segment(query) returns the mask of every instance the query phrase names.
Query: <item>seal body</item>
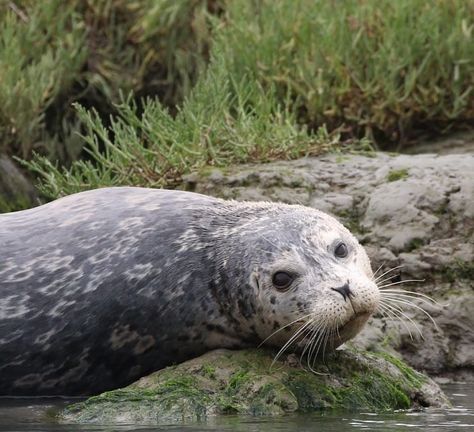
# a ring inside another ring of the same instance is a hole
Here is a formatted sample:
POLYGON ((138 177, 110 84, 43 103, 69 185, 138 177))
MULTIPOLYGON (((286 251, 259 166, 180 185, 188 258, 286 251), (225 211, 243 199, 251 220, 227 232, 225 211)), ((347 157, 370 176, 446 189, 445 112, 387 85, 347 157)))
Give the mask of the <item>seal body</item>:
POLYGON ((153 371, 217 348, 239 348, 258 345, 263 339, 280 348, 292 338, 301 340, 316 339, 317 329, 327 328, 326 337, 335 346, 356 334, 377 306, 378 294, 367 257, 354 237, 332 217, 313 209, 283 204, 226 201, 189 192, 124 187, 99 189, 69 196, 30 210, 0 215, 0 395, 88 395, 125 385, 153 371), (334 256, 334 249, 342 238, 349 252, 343 259, 334 256), (281 289, 282 272, 291 278, 290 286, 281 289), (307 331, 301 330, 308 316, 314 321, 307 331))

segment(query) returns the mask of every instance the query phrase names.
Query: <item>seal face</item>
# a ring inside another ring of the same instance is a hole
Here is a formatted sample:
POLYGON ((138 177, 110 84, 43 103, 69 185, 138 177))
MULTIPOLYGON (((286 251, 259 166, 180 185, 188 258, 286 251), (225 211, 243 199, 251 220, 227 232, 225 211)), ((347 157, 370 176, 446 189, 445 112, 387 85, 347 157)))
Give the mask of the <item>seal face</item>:
POLYGON ((322 345, 334 348, 355 335, 378 306, 379 295, 365 251, 349 231, 333 218, 317 210, 295 205, 226 201, 189 192, 124 187, 99 189, 69 196, 36 208, 0 216, 0 395, 85 395, 123 386, 155 370, 217 348, 239 348, 258 345, 262 341, 283 349, 293 346, 314 357, 322 345))

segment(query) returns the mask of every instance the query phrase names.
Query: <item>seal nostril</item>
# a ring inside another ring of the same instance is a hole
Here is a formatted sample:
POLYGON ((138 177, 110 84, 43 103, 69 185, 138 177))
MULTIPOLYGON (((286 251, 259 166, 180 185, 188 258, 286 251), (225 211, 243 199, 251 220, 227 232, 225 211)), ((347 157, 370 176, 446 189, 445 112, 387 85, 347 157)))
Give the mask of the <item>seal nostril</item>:
POLYGON ((347 299, 347 298, 354 295, 352 291, 351 291, 348 282, 340 287, 336 288, 330 288, 333 290, 340 293, 343 297, 345 302, 347 299))

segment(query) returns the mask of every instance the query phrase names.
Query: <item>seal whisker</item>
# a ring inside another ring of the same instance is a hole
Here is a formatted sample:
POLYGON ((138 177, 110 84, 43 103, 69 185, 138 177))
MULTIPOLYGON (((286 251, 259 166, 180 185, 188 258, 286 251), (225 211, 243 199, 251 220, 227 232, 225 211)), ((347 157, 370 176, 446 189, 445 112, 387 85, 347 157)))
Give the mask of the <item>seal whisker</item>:
POLYGON ((295 342, 299 339, 303 340, 307 339, 308 335, 311 334, 312 329, 313 327, 312 325, 314 321, 313 320, 309 320, 305 325, 305 326, 301 328, 298 332, 298 334, 293 335, 293 341, 288 341, 286 345, 285 349, 287 349, 291 344, 295 342))
POLYGON ((377 281, 377 285, 382 285, 389 282, 394 282, 394 277, 397 277, 393 275, 391 275, 387 277, 377 281))
POLYGON ((284 352, 297 338, 305 329, 305 328, 311 324, 311 321, 308 321, 288 340, 278 352, 275 356, 272 362, 271 366, 271 368, 278 359, 284 352))
POLYGON ((339 340, 340 338, 341 340, 341 336, 339 332, 339 324, 342 324, 340 321, 340 319, 339 319, 339 323, 337 322, 335 323, 336 327, 336 334, 339 340))
POLYGON ((395 288, 391 289, 387 289, 383 288, 380 291, 381 295, 385 297, 386 293, 391 294, 396 294, 400 296, 402 296, 414 298, 423 299, 430 304, 434 304, 439 306, 443 306, 443 305, 431 297, 423 293, 420 293, 412 291, 395 288))
POLYGON ((404 265, 401 265, 397 266, 388 270, 381 274, 376 278, 373 280, 377 282, 379 280, 384 276, 387 274, 396 270, 404 267, 404 265))
POLYGON ((409 333, 410 337, 413 341, 413 337, 411 332, 405 321, 401 318, 404 318, 411 322, 414 326, 422 338, 424 339, 421 329, 418 326, 409 316, 405 314, 401 308, 397 305, 389 304, 385 302, 383 305, 391 310, 395 315, 399 317, 399 321, 403 324, 409 333))
POLYGON ((385 306, 379 305, 380 307, 378 311, 381 315, 384 320, 399 321, 400 319, 399 317, 395 316, 394 315, 388 308, 385 308, 385 306))
POLYGON ((312 364, 311 359, 312 359, 314 355, 314 351, 318 345, 321 338, 325 330, 325 328, 324 327, 320 327, 317 332, 315 332, 310 342, 310 350, 309 350, 307 355, 306 356, 306 362, 308 369, 312 372, 316 374, 320 374, 312 367, 312 364))
POLYGON ((380 309, 379 310, 379 311, 382 315, 383 318, 385 318, 389 319, 393 321, 399 321, 400 319, 400 317, 395 315, 393 312, 384 305, 383 304, 379 304, 380 309))
POLYGON ((384 265, 385 264, 385 260, 375 271, 373 274, 373 276, 374 278, 384 265))
POLYGON ((424 338, 422 332, 419 328, 415 322, 406 315, 405 315, 401 309, 395 306, 391 305, 380 305, 382 308, 382 314, 393 321, 400 321, 407 331, 411 340, 415 340, 413 334, 411 330, 406 323, 404 319, 405 319, 411 322, 419 334, 422 339, 424 338))
POLYGON ((406 300, 403 300, 398 298, 388 297, 383 298, 392 302, 393 302, 415 308, 419 310, 427 316, 432 322, 437 330, 439 330, 439 327, 438 327, 436 322, 430 313, 429 313, 421 307, 420 306, 406 300))
MULTIPOLYGON (((401 282, 401 280, 394 280, 395 275, 387 275, 389 276, 382 278, 384 279, 378 280, 376 281, 377 285, 382 286, 386 283, 388 282, 392 283, 393 282, 401 282)), ((398 276, 400 276, 399 274, 398 276)))
MULTIPOLYGON (((324 327, 318 338, 315 340, 314 344, 314 348, 316 348, 316 351, 313 351, 312 356, 309 360, 311 363, 310 370, 314 371, 313 367, 314 369, 315 360, 318 356, 319 352, 323 346, 324 341, 325 341, 328 330, 328 328, 324 327)), ((323 361, 324 363, 324 359, 323 357, 323 361)))
POLYGON ((301 353, 299 361, 300 361, 300 366, 302 366, 303 368, 302 361, 306 353, 307 358, 310 354, 310 349, 311 351, 313 341, 322 327, 322 323, 313 320, 314 325, 311 327, 306 338, 306 340, 304 348, 301 353), (307 355, 306 352, 307 350, 309 350, 307 355))
POLYGON ((415 340, 414 339, 413 335, 410 329, 402 318, 399 311, 390 307, 389 306, 380 304, 381 310, 381 311, 385 311, 385 312, 389 318, 393 321, 398 321, 402 323, 402 324, 406 329, 407 330, 411 340, 415 340))
POLYGON ((409 279, 407 280, 403 280, 395 282, 394 282, 384 285, 379 286, 379 290, 386 288, 391 286, 398 285, 406 283, 417 282, 423 282, 426 280, 422 279, 409 279))
POLYGON ((315 330, 312 335, 310 340, 309 341, 309 349, 307 355, 307 361, 309 367, 310 365, 311 359, 314 355, 314 351, 318 343, 318 341, 324 331, 325 327, 325 326, 324 322, 319 322, 315 328, 315 330))
POLYGON ((309 350, 311 350, 313 341, 315 337, 317 337, 318 334, 324 324, 320 321, 322 320, 315 318, 317 317, 313 317, 312 321, 312 325, 307 333, 305 337, 306 339, 304 348, 301 353, 300 358, 300 366, 303 367, 302 362, 304 355, 308 356, 309 354, 309 350), (308 354, 305 353, 308 351, 308 354))
POLYGON ((308 367, 309 365, 311 371, 315 372, 311 366, 311 362, 314 365, 314 359, 317 358, 320 349, 322 345, 322 342, 325 336, 328 329, 327 325, 322 325, 320 330, 317 335, 312 342, 312 345, 311 350, 308 356, 308 367), (313 359, 313 362, 310 361, 313 359))
POLYGON ((261 342, 258 346, 259 349, 268 339, 269 339, 275 335, 279 332, 292 325, 298 322, 298 321, 302 321, 309 317, 313 315, 313 313, 309 313, 311 314, 304 315, 300 317, 297 318, 291 322, 281 327, 272 333, 261 342))
POLYGON ((328 331, 326 332, 326 336, 324 340, 323 351, 322 350, 323 361, 325 361, 326 350, 327 344, 328 344, 330 339, 332 336, 333 328, 328 328, 328 331))
POLYGON ((318 347, 316 352, 314 356, 313 357, 312 366, 314 367, 315 362, 318 356, 320 350, 322 347, 322 355, 323 363, 325 360, 325 351, 327 342, 331 331, 329 327, 325 327, 323 330, 322 337, 320 341, 318 343, 318 347))
POLYGON ((421 302, 426 305, 435 306, 442 306, 437 303, 431 302, 426 299, 422 297, 418 297, 402 294, 393 293, 391 294, 383 293, 380 297, 388 300, 395 299, 403 300, 411 304, 417 304, 413 301, 417 299, 420 303, 421 302))

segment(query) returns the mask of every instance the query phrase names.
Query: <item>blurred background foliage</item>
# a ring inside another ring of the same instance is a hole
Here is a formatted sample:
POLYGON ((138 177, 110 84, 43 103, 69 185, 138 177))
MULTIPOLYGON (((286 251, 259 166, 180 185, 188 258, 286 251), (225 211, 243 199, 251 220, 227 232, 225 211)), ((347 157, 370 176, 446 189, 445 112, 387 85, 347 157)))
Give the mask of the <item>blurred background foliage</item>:
POLYGON ((422 133, 436 133, 474 123, 474 2, 470 0, 342 0, 128 0, 41 0, 0 0, 0 152, 27 160, 27 166, 38 178, 41 192, 50 198, 85 189, 109 185, 176 186, 185 172, 204 166, 288 158, 342 148, 367 148, 367 139, 382 149, 405 144, 422 133))
POLYGON ((209 39, 207 19, 212 10, 205 1, 186 1, 182 2, 142 0, 138 1, 112 0, 98 2, 81 0, 9 1, 1 0, 0 7, 0 149, 29 159, 33 149, 55 160, 70 162, 78 157, 82 143, 73 132, 80 128, 72 102, 78 102, 88 107, 94 106, 104 117, 113 112, 120 91, 133 91, 138 98, 143 95, 154 96, 171 106, 179 102, 190 87, 207 56, 209 39))

